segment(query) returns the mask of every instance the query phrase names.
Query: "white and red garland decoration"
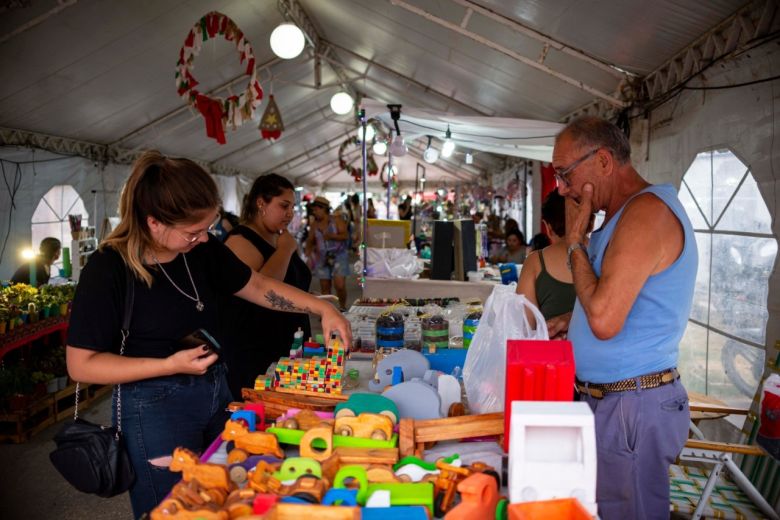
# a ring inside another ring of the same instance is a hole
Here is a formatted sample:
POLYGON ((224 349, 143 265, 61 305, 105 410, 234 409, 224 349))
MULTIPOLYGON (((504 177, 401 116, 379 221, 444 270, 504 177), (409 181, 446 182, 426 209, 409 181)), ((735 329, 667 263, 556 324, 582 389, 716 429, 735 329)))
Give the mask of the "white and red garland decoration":
MULTIPOLYGON (((344 152, 347 146, 353 145, 356 146, 361 146, 356 136, 351 136, 344 141, 341 145, 338 152, 339 166, 347 171, 355 180, 357 182, 361 181, 363 172, 362 168, 357 168, 347 163, 344 157, 344 152)), ((379 169, 369 148, 367 151, 367 167, 369 176, 377 175, 379 169)))
POLYGON ((216 139, 219 144, 225 144, 225 129, 229 124, 234 129, 252 117, 263 96, 262 88, 256 78, 255 61, 251 45, 237 25, 229 17, 213 10, 201 18, 189 32, 180 51, 175 74, 177 92, 189 105, 195 107, 205 118, 207 136, 216 139), (203 94, 196 89, 198 82, 192 74, 194 58, 200 53, 203 42, 220 34, 228 41, 234 42, 239 53, 240 64, 246 63, 245 73, 249 78, 248 84, 242 93, 224 99, 203 94))

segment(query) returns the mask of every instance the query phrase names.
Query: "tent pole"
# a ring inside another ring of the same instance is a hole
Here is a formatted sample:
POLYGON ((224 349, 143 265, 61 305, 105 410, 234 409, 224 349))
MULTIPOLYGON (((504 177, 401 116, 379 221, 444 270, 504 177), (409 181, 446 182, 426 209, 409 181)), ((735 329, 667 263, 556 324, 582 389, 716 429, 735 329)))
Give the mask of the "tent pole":
POLYGON ((387 165, 388 165, 387 178, 386 211, 386 217, 389 221, 390 217, 390 208, 391 204, 390 200, 391 196, 391 181, 392 177, 393 157, 392 153, 388 154, 389 159, 387 165))
POLYGON ((361 144, 362 156, 362 176, 361 174, 363 196, 362 207, 362 238, 361 242, 362 264, 362 272, 360 280, 361 287, 365 290, 367 271, 367 157, 366 134, 366 122, 365 109, 361 108, 358 113, 362 134, 361 144))

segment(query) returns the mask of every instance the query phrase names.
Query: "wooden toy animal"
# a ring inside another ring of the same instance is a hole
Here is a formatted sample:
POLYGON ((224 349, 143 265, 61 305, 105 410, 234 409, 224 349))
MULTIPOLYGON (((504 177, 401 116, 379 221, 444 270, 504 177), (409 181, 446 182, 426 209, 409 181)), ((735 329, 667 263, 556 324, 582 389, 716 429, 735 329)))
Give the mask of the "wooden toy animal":
POLYGON ((195 479, 203 486, 207 488, 219 488, 229 491, 233 488, 233 484, 229 478, 227 467, 220 465, 200 462, 198 456, 190 450, 178 446, 174 451, 172 460, 169 469, 175 472, 182 472, 182 478, 185 482, 189 482, 195 479))
POLYGON ((222 439, 228 441, 228 457, 230 462, 241 462, 230 460, 230 454, 234 448, 242 450, 250 454, 261 455, 273 455, 280 458, 284 458, 284 453, 279 446, 277 438, 273 434, 262 432, 250 432, 246 426, 238 422, 230 420, 226 422, 225 428, 222 434, 222 439))

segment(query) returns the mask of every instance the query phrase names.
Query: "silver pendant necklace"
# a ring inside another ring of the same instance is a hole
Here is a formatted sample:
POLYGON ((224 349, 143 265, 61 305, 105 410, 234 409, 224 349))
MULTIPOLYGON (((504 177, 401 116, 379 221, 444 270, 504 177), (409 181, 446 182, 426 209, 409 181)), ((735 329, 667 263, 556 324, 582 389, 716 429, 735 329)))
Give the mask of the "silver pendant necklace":
POLYGON ((175 283, 162 266, 154 254, 152 256, 153 260, 168 280, 173 286, 176 289, 183 295, 189 299, 196 302, 196 308, 198 312, 203 311, 204 307, 204 303, 200 300, 198 291, 188 266, 185 253, 182 253, 182 255, 187 273, 191 282, 195 295, 194 297, 184 291, 175 283))

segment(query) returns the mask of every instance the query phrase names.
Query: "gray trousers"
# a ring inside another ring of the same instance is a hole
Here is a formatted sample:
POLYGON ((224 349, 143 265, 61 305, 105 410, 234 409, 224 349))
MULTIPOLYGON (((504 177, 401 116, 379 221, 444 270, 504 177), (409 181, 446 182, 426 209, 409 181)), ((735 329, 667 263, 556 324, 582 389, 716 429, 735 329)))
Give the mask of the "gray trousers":
POLYGON ((668 519, 670 510, 668 469, 681 451, 688 436, 690 414, 687 392, 679 379, 672 383, 658 388, 608 394, 601 401, 583 393, 580 399, 587 402, 594 413, 598 459, 596 496, 600 518, 604 520, 655 519, 668 519))

